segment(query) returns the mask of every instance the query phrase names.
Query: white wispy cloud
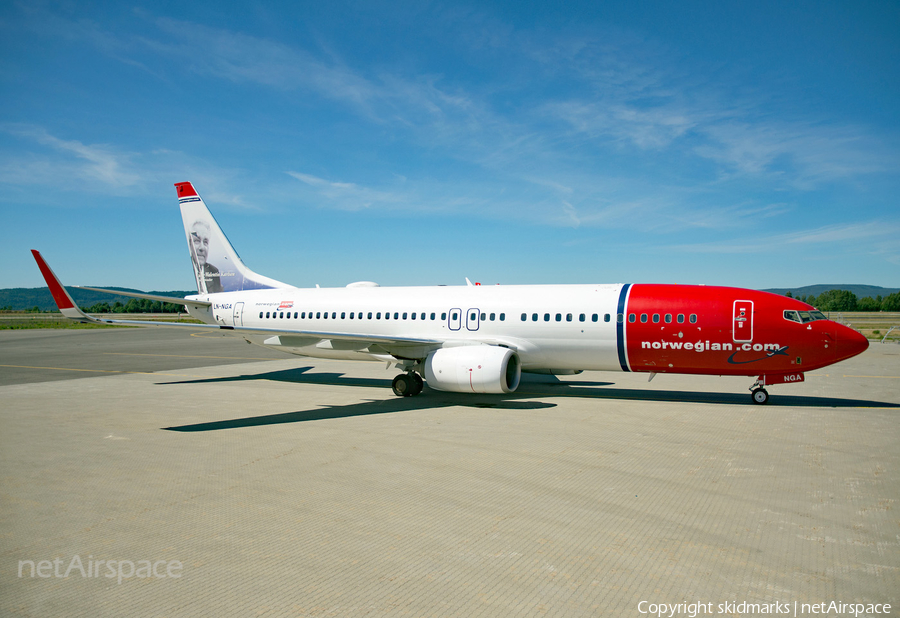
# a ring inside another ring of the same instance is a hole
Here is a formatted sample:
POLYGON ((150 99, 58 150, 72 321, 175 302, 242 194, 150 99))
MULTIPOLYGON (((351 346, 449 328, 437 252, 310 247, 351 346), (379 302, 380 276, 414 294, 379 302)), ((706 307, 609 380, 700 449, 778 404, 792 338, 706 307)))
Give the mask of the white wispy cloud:
MULTIPOLYGON (((430 149, 446 160, 479 166, 495 180, 466 180, 464 187, 419 178, 402 166, 389 170, 412 178, 401 186, 386 181, 378 187, 330 180, 299 172, 287 172, 332 206, 343 209, 469 209, 483 216, 514 216, 552 225, 610 227, 638 230, 726 229, 793 211, 789 194, 775 206, 765 197, 736 202, 730 194, 738 182, 763 182, 769 191, 811 191, 827 183, 850 182, 898 168, 898 151, 866 126, 766 114, 763 95, 732 96, 729 83, 697 80, 668 50, 633 34, 598 31, 577 36, 541 34, 484 22, 486 18, 465 13, 449 23, 450 32, 469 33, 461 39, 490 65, 504 52, 517 59, 510 72, 496 72, 488 85, 476 85, 453 75, 344 62, 339 53, 170 18, 145 16, 152 29, 138 36, 108 32, 91 22, 78 21, 66 36, 79 37, 111 57, 157 73, 181 71, 283 93, 302 91, 340 104, 366 122, 391 129, 392 140, 430 149), (703 169, 674 188, 663 185, 653 164, 641 170, 641 157, 653 158, 655 166, 691 161, 703 169), (619 170, 604 167, 625 151, 638 168, 623 179, 619 170)), ((48 138, 43 144, 80 160, 82 175, 136 182, 135 155, 104 146, 48 138)), ((29 162, 31 175, 49 174, 46 160, 29 162)), ((233 204, 242 200, 232 191, 233 204)))
POLYGON ((142 182, 142 176, 134 167, 132 153, 122 152, 107 144, 85 144, 77 140, 61 139, 49 133, 42 127, 25 124, 5 123, 0 126, 0 130, 34 144, 44 146, 58 156, 52 157, 21 153, 17 156, 8 156, 0 164, 0 174, 5 182, 31 184, 43 183, 49 180, 60 182, 61 176, 86 182, 100 182, 107 186, 129 187, 142 182))
POLYGON ((354 183, 332 181, 308 174, 288 170, 287 174, 314 189, 318 195, 325 199, 329 205, 344 210, 358 210, 378 206, 384 206, 392 208, 402 205, 405 200, 402 195, 362 186, 354 183))
POLYGON ((896 239, 900 234, 900 224, 896 221, 871 221, 849 224, 834 224, 771 235, 761 235, 737 241, 732 239, 728 240, 703 243, 672 245, 669 249, 695 253, 746 254, 769 252, 790 247, 817 247, 850 243, 858 247, 860 252, 871 251, 882 253, 892 246, 891 255, 900 254, 900 249, 896 244, 896 239))
POLYGON ((898 167, 898 157, 864 127, 827 125, 800 121, 790 122, 780 121, 732 121, 712 124, 701 129, 709 139, 706 143, 695 148, 697 154, 720 163, 732 172, 759 175, 768 173, 784 175, 789 183, 803 189, 812 188, 822 183, 884 172, 898 167))

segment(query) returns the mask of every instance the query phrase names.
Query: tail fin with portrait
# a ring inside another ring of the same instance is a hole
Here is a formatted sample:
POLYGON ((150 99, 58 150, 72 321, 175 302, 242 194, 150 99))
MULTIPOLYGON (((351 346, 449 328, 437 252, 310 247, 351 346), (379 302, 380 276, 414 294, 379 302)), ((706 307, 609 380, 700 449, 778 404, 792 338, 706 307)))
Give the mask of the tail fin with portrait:
POLYGON ((198 292, 202 294, 240 291, 245 290, 294 287, 256 273, 245 266, 199 195, 190 182, 175 183, 187 241, 194 271, 198 292))

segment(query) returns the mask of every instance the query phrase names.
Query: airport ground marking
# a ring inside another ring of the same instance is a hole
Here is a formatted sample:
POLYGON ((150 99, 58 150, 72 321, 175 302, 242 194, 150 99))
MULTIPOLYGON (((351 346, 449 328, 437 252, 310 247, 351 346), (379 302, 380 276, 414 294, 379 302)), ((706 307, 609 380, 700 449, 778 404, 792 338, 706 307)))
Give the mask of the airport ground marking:
POLYGON ((144 372, 134 371, 112 370, 91 369, 77 368, 67 368, 40 366, 28 366, 4 364, 0 364, 0 367, 52 370, 64 371, 87 372, 119 374, 152 375, 159 375, 183 377, 208 378, 209 376, 196 375, 192 374, 182 374, 159 372, 144 372))
POLYGON ((141 353, 131 353, 105 352, 102 354, 113 355, 144 356, 176 358, 201 358, 214 359, 237 360, 282 360, 282 359, 274 357, 272 359, 256 357, 229 357, 205 355, 185 355, 163 354, 141 353))
POLYGON ((900 376, 878 376, 856 375, 844 375, 841 377, 848 378, 865 378, 886 379, 900 379, 900 376))

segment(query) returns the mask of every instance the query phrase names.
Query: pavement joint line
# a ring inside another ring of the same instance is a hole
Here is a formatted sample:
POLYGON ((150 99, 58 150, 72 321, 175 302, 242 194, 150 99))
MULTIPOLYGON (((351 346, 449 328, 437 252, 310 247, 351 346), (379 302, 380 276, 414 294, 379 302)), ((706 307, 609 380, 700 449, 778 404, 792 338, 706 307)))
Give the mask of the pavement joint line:
POLYGON ((857 375, 843 375, 844 378, 863 378, 886 379, 900 379, 900 376, 879 376, 857 375))
POLYGON ((85 372, 94 372, 118 374, 153 375, 158 375, 182 377, 209 378, 211 376, 206 376, 194 374, 182 374, 159 372, 146 372, 134 371, 112 370, 73 368, 50 367, 44 366, 30 366, 20 365, 0 364, 0 367, 51 370, 85 372))
MULTIPOLYGON (((222 356, 200 355, 183 355, 163 354, 141 353, 102 352, 106 355, 146 356, 174 358, 205 358, 214 359, 237 360, 268 360, 268 359, 256 357, 238 357, 222 356)), ((286 360, 279 358, 273 358, 270 360, 286 360)))

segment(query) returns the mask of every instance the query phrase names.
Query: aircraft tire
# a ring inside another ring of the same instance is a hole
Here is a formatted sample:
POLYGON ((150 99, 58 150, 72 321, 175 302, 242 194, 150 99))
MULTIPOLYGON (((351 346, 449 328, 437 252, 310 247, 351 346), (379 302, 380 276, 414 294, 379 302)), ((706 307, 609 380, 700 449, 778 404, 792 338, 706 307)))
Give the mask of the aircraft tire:
POLYGON ((415 381, 407 374, 399 374, 394 379, 392 383, 392 389, 395 395, 404 397, 408 397, 414 394, 413 390, 414 390, 415 381))
POLYGON ((419 395, 422 391, 424 387, 424 381, 420 374, 414 372, 410 374, 413 379, 413 386, 411 394, 413 396, 419 395))
POLYGON ((761 388, 757 388, 752 391, 751 394, 752 399, 755 404, 763 405, 768 403, 769 397, 768 393, 765 389, 761 388))

